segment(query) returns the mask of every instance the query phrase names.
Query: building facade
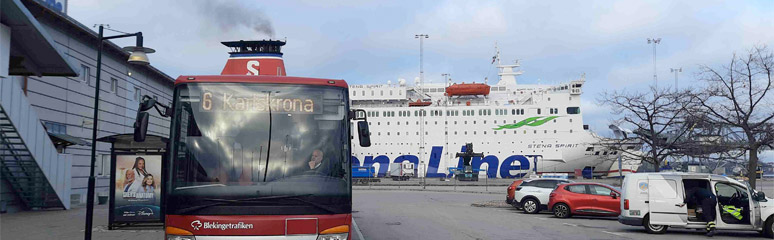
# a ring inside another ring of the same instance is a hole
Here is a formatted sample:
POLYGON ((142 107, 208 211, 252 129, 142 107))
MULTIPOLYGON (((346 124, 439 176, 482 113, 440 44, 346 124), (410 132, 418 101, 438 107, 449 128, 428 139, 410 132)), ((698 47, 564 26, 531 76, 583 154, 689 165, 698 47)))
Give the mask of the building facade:
MULTIPOLYGON (((82 140, 79 144, 62 147, 57 147, 57 152, 71 158, 69 183, 69 197, 60 201, 67 201, 69 205, 85 204, 90 165, 92 127, 98 126, 98 138, 112 135, 132 133, 139 102, 145 94, 164 104, 171 104, 174 79, 150 65, 146 66, 134 65, 127 63, 128 54, 111 42, 106 41, 103 51, 99 110, 99 120, 96 124, 92 122, 96 79, 98 36, 96 32, 64 14, 37 1, 27 0, 2 0, 20 2, 39 23, 43 31, 49 35, 55 47, 76 71, 77 76, 47 76, 40 74, 25 76, 9 74, 0 81, 15 81, 25 95, 31 111, 35 111, 41 124, 47 132, 82 140)), ((97 142, 96 183, 96 194, 106 196, 110 185, 110 144, 97 142)), ((27 208, 7 179, 3 179, 0 197, 9 212, 27 208)), ((166 137, 169 131, 169 120, 161 117, 152 110, 148 134, 166 137)), ((16 41, 18 36, 10 35, 11 40, 16 41)), ((132 29, 139 32, 143 29, 132 29)))

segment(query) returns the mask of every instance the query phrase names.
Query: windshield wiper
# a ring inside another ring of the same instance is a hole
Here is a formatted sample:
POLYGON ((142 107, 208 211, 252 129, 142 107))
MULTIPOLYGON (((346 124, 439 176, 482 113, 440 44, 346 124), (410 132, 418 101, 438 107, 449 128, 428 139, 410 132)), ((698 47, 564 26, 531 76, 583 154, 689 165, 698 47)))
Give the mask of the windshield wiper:
POLYGON ((214 206, 218 206, 236 203, 240 204, 249 203, 266 203, 267 200, 272 200, 289 199, 308 204, 309 205, 326 211, 332 213, 336 213, 337 211, 328 207, 324 205, 303 199, 302 197, 309 196, 311 194, 307 194, 303 195, 287 195, 269 196, 249 198, 239 199, 221 199, 207 198, 201 200, 209 201, 213 201, 214 203, 207 204, 181 209, 179 214, 183 214, 214 206))
MULTIPOLYGON (((269 130, 268 136, 267 157, 264 173, 264 177, 263 182, 266 182, 269 166, 269 162, 271 150, 271 146, 272 138, 271 139, 272 131, 272 114, 271 107, 268 107, 269 121, 269 126, 268 130, 269 130)), ((269 91, 267 95, 269 102, 271 99, 271 92, 269 91)))
POLYGON ((206 185, 201 185, 189 186, 179 187, 175 188, 175 190, 179 190, 194 189, 198 188, 215 187, 224 187, 227 185, 221 184, 208 184, 206 185))
POLYGON ((294 198, 308 196, 311 194, 303 194, 301 195, 283 195, 271 196, 255 197, 251 198, 235 199, 222 199, 206 198, 202 200, 208 201, 223 202, 232 203, 259 202, 267 200, 285 199, 290 198, 294 198))
POLYGON ((222 199, 206 198, 201 200, 208 201, 213 201, 214 203, 207 204, 190 207, 181 209, 179 214, 183 214, 199 210, 210 207, 230 204, 235 203, 259 203, 264 202, 264 204, 266 200, 272 200, 304 196, 306 195, 281 195, 277 196, 270 196, 250 198, 229 200, 231 199, 222 199))

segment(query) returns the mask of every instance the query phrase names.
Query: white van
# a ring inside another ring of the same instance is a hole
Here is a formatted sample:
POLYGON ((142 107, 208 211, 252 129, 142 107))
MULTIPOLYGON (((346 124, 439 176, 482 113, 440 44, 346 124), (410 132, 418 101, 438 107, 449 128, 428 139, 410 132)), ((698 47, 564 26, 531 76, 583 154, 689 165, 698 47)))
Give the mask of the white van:
POLYGON ((768 237, 774 237, 773 217, 774 211, 774 199, 765 197, 764 193, 751 190, 747 184, 722 176, 706 174, 684 173, 668 172, 670 173, 638 173, 626 175, 622 186, 621 211, 618 221, 626 225, 643 226, 647 232, 658 234, 666 232, 668 227, 676 227, 702 229, 706 228, 706 222, 702 222, 700 206, 689 204, 683 205, 686 190, 697 187, 710 189, 717 197, 718 204, 716 208, 716 228, 723 230, 756 230, 768 237), (740 209, 741 215, 734 215, 723 210, 727 206, 732 206, 736 209, 740 209))

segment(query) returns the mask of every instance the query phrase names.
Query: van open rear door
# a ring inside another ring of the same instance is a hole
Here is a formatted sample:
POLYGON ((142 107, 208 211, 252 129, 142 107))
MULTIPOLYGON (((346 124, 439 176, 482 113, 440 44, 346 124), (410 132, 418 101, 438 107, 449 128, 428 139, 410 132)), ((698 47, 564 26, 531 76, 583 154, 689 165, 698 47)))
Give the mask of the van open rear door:
POLYGON ((682 205, 684 201, 684 191, 681 177, 676 175, 662 175, 652 174, 648 176, 648 195, 650 215, 650 223, 656 225, 670 225, 672 226, 687 225, 687 207, 682 205))

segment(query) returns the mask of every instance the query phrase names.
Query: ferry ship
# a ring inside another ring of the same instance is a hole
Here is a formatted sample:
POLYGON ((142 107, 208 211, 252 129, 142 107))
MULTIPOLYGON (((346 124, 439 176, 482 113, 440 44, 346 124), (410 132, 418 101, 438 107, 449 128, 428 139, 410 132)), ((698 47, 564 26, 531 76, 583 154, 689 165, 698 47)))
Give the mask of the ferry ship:
MULTIPOLYGON (((353 147, 352 166, 375 166, 379 176, 386 176, 390 163, 407 161, 415 164, 420 177, 443 178, 452 176, 452 169, 462 166, 462 159, 454 156, 467 143, 473 143, 475 152, 483 152, 484 156, 472 159, 472 168, 486 172, 488 178, 514 178, 546 173, 591 174, 597 177, 618 175, 617 157, 622 153, 607 147, 612 140, 603 138, 592 132, 583 123, 581 104, 582 89, 586 81, 584 76, 568 82, 554 85, 528 84, 518 84, 516 77, 522 74, 518 60, 511 64, 501 64, 498 51, 496 57, 499 81, 495 84, 469 82, 455 83, 447 80, 443 83, 422 83, 417 79, 413 87, 401 79, 395 83, 371 85, 350 85, 351 108, 366 110, 372 144, 369 148, 353 147)), ((635 172, 640 163, 629 159, 622 170, 627 173, 635 172)), ((635 144, 628 144, 625 148, 635 151, 640 148, 635 144)))

